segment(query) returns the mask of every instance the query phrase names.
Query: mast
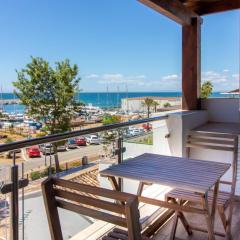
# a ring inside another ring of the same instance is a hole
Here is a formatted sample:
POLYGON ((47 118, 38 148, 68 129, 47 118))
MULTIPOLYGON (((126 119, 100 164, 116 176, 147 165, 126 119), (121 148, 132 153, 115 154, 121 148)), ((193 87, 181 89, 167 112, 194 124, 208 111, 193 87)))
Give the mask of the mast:
POLYGON ((129 112, 129 108, 128 97, 128 86, 126 82, 126 94, 127 108, 127 114, 129 112))
POLYGON ((121 107, 120 106, 119 101, 119 86, 117 86, 117 108, 121 107))
POLYGON ((109 106, 109 94, 108 83, 107 86, 107 102, 106 103, 108 109, 109 106))
POLYGON ((3 111, 3 89, 1 84, 0 100, 1 105, 0 106, 1 106, 0 109, 1 110, 3 111))

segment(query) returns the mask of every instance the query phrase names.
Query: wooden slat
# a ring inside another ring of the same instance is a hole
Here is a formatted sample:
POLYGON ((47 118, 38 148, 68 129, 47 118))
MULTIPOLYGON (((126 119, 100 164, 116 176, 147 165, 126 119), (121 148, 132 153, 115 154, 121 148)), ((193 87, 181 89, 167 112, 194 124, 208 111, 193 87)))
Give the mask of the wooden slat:
POLYGON ((108 237, 113 237, 114 239, 121 240, 128 240, 128 235, 120 233, 117 233, 112 231, 112 233, 111 231, 108 235, 108 237))
POLYGON ((123 201, 125 201, 130 198, 135 198, 135 195, 130 194, 121 192, 122 193, 115 191, 102 188, 99 188, 75 182, 68 181, 61 179, 54 178, 53 181, 55 185, 63 187, 68 188, 81 192, 81 191, 95 195, 112 199, 123 201))
POLYGON ((199 143, 197 142, 207 144, 211 143, 210 144, 226 145, 231 146, 233 147, 234 145, 234 141, 232 139, 230 140, 213 139, 209 139, 200 137, 189 137, 188 140, 188 142, 195 143, 199 143))
POLYGON ((182 3, 177 0, 140 0, 138 1, 144 4, 158 12, 173 20, 182 25, 191 25, 192 23, 192 19, 195 18, 200 18, 197 14, 185 7, 182 3))
MULTIPOLYGON (((167 170, 163 169, 159 170, 155 168, 151 168, 149 167, 145 169, 139 166, 129 168, 129 166, 120 166, 116 172, 116 168, 114 172, 115 176, 120 176, 129 178, 133 177, 136 178, 142 178, 142 180, 147 180, 148 178, 148 181, 152 179, 156 180, 160 179, 165 181, 169 181, 170 177, 172 182, 173 181, 177 180, 179 184, 188 184, 188 183, 203 187, 207 187, 208 185, 213 184, 216 178, 216 174, 212 173, 214 175, 208 175, 209 171, 203 172, 200 176, 200 174, 196 176, 194 171, 187 171, 186 170, 185 175, 180 175, 178 171, 183 171, 186 169, 182 168, 178 168, 180 169, 175 168, 174 170, 170 172, 167 170), (160 178, 156 175, 158 174, 162 174, 160 178), (192 183, 192 181, 199 181, 196 183, 192 183), (155 176, 150 174, 154 174, 155 171, 155 176)), ((137 180, 139 179, 134 179, 137 180)))
POLYGON ((213 145, 215 146, 211 145, 198 144, 192 143, 188 143, 187 142, 186 147, 195 148, 209 149, 213 150, 228 151, 232 152, 234 149, 234 147, 228 147, 213 145))
POLYGON ((96 208, 104 209, 110 211, 121 214, 125 214, 125 210, 124 206, 107 201, 102 200, 85 196, 75 193, 60 189, 55 189, 54 192, 55 196, 69 200, 83 204, 92 206, 96 208))
POLYGON ((126 219, 116 216, 103 212, 98 211, 74 204, 63 200, 57 199, 56 200, 57 206, 61 208, 75 212, 81 214, 91 217, 95 219, 103 220, 104 221, 118 225, 118 226, 127 227, 126 219))
MULTIPOLYGON (((179 189, 175 189, 167 193, 166 197, 169 198, 178 198, 183 200, 197 202, 201 202, 201 200, 202 200, 200 195, 196 193, 190 191, 186 191, 179 189)), ((227 201, 228 202, 230 197, 230 193, 224 192, 219 192, 217 200, 218 205, 225 205, 227 201)), ((212 202, 213 198, 213 192, 211 191, 209 191, 208 199, 210 203, 212 202)))
POLYGON ((194 131, 190 131, 189 134, 189 135, 193 136, 192 135, 194 136, 195 135, 206 137, 221 138, 235 139, 237 136, 238 135, 227 133, 223 133, 217 132, 219 133, 213 132, 204 131, 192 130, 194 131))
POLYGON ((188 212, 200 214, 206 214, 206 211, 198 208, 193 208, 193 207, 177 205, 175 204, 160 200, 148 198, 149 197, 138 196, 139 202, 141 202, 153 205, 160 206, 166 208, 167 208, 178 211, 188 212))

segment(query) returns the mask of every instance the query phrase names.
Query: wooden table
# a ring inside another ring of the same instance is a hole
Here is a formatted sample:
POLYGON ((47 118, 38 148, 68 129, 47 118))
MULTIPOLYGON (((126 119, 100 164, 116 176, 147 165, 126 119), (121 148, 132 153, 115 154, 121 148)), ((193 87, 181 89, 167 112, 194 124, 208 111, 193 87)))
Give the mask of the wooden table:
POLYGON ((100 172, 100 175, 109 179, 114 189, 120 191, 120 187, 116 178, 124 178, 139 181, 138 193, 139 197, 139 201, 150 204, 172 209, 180 213, 180 218, 189 234, 192 232, 182 212, 191 212, 205 215, 208 229, 209 239, 214 239, 214 226, 216 203, 219 186, 219 180, 227 171, 231 165, 229 164, 210 161, 196 160, 147 153, 131 159, 127 160, 120 164, 112 166, 100 172), (199 194, 202 197, 203 209, 176 204, 149 198, 141 196, 142 191, 144 184, 157 184, 166 185, 175 188, 192 191, 199 194), (208 201, 208 192, 214 187, 214 194, 211 212, 208 201))

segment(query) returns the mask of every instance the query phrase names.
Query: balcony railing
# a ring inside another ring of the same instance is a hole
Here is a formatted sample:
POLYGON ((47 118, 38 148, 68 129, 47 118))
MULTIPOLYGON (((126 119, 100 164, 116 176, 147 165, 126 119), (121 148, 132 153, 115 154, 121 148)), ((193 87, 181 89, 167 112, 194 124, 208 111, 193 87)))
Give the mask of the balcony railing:
MULTIPOLYGON (((49 155, 45 154, 44 161, 41 162, 37 168, 31 166, 27 163, 19 163, 17 158, 18 150, 32 146, 50 143, 51 144, 82 136, 101 133, 114 132, 112 136, 103 140, 109 142, 106 145, 106 152, 108 152, 109 157, 120 163, 125 158, 130 156, 124 156, 124 150, 123 137, 127 139, 126 143, 137 143, 133 136, 126 135, 126 128, 135 125, 146 124, 167 119, 168 115, 163 116, 120 123, 75 131, 68 132, 30 139, 0 145, 0 154, 7 152, 11 156, 12 160, 4 166, 0 167, 0 171, 10 172, 10 177, 7 179, 0 179, 2 183, 0 198, 1 202, 6 204, 5 206, 1 207, 0 212, 2 218, 0 220, 0 228, 3 228, 0 232, 0 239, 12 239, 16 240, 21 239, 25 239, 25 222, 28 217, 28 212, 25 211, 25 194, 26 186, 31 189, 26 190, 31 193, 39 189, 40 186, 36 182, 41 180, 33 181, 33 184, 29 187, 29 178, 31 178, 30 182, 35 179, 51 175, 56 172, 56 167, 54 163, 54 158, 51 147, 49 155), (3 230, 5 225, 5 231, 3 230)), ((77 164, 73 163, 72 165, 77 167, 70 170, 71 164, 66 158, 65 161, 61 161, 60 166, 62 173, 57 173, 57 176, 60 177, 69 173, 77 172, 81 167, 77 164)), ((141 141, 137 142, 141 144, 145 143, 151 145, 152 140, 150 134, 151 130, 147 128, 146 133, 142 134, 141 141)), ((95 161, 97 156, 100 160, 104 154, 100 148, 97 153, 93 148, 90 152, 86 152, 86 156, 83 157, 82 161, 83 165, 87 157, 94 152, 95 156, 95 161)), ((74 157, 79 160, 79 156, 74 157)))

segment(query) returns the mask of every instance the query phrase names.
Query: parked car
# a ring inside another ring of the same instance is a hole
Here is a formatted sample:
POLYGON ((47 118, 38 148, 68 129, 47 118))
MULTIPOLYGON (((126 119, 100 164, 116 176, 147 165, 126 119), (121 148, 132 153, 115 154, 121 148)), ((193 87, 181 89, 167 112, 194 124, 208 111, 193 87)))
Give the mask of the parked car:
POLYGON ((70 149, 76 149, 78 146, 75 140, 76 139, 69 139, 67 142, 67 148, 70 149))
POLYGON ((15 154, 21 153, 21 149, 14 149, 16 150, 11 150, 7 152, 6 153, 6 157, 8 158, 12 158, 14 154, 15 151, 15 154))
POLYGON ((85 137, 77 137, 76 139, 75 137, 76 144, 79 146, 86 146, 87 145, 87 141, 85 137))
POLYGON ((67 150, 66 144, 62 144, 64 145, 57 146, 57 151, 59 152, 63 152, 67 150))
POLYGON ((149 131, 152 130, 152 124, 146 123, 145 122, 142 126, 145 130, 149 131))
POLYGON ((49 155, 54 154, 54 149, 52 144, 50 143, 46 144, 43 144, 39 145, 40 149, 41 152, 45 155, 49 155))
POLYGON ((86 138, 87 139, 87 143, 92 144, 100 144, 100 138, 96 135, 91 135, 86 138))
POLYGON ((130 131, 129 132, 130 135, 133 136, 138 136, 144 133, 144 129, 134 128, 136 129, 134 129, 130 131))
POLYGON ((41 152, 40 151, 39 146, 35 145, 37 146, 33 146, 26 148, 26 151, 29 158, 36 157, 40 157, 41 156, 41 152))

